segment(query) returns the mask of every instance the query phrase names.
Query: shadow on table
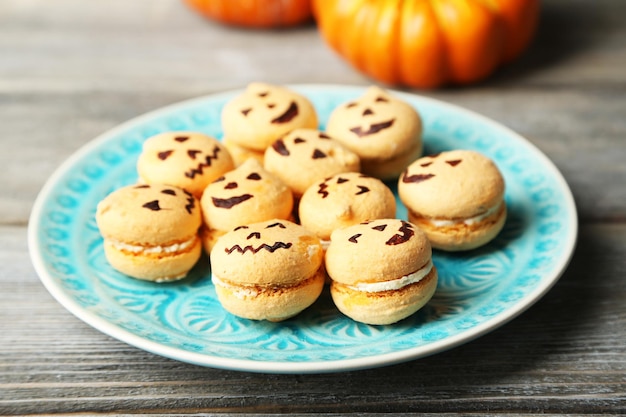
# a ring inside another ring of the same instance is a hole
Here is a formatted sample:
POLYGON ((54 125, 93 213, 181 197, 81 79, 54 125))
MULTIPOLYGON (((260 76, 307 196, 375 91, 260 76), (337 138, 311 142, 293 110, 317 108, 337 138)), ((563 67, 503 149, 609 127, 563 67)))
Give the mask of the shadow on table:
POLYGON ((561 65, 569 59, 597 46, 605 41, 605 37, 610 35, 613 26, 621 23, 612 16, 606 13, 600 6, 594 7, 584 2, 553 2, 545 1, 541 4, 542 9, 538 28, 534 38, 527 50, 515 61, 501 68, 489 78, 485 80, 485 84, 496 85, 517 81, 526 77, 530 77, 536 71, 544 71, 549 68, 557 65, 561 65))

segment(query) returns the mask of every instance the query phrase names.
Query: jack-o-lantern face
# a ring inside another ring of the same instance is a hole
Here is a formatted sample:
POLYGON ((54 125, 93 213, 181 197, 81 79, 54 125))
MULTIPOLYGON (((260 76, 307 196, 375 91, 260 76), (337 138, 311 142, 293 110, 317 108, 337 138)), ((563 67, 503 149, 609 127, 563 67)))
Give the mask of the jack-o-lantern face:
POLYGON ((164 211, 180 212, 184 209, 191 216, 197 209, 196 200, 192 194, 185 190, 172 187, 162 186, 154 186, 146 184, 143 184, 132 187, 137 195, 137 199, 143 208, 155 212, 164 211))
MULTIPOLYGON (((452 156, 449 154, 440 158, 441 154, 433 154, 420 159, 417 163, 413 164, 409 174, 409 169, 405 170, 401 178, 401 182, 409 184, 415 184, 430 180, 438 176, 449 178, 453 176, 463 177, 467 170, 461 169, 454 169, 463 162, 463 157, 459 156, 452 156)), ((473 171, 473 167, 466 163, 462 168, 466 167, 473 171)))
POLYGON ((501 174, 496 166, 489 158, 476 152, 465 150, 455 150, 423 157, 413 162, 400 176, 398 184, 398 191, 401 199, 415 212, 427 217, 461 218, 479 214, 486 211, 502 200, 504 189, 504 181, 501 174))
POLYGON ((421 136, 421 120, 415 109, 406 103, 394 97, 379 87, 370 87, 365 94, 355 100, 342 104, 331 113, 328 123, 327 130, 330 135, 336 138, 349 148, 364 158, 388 158, 414 146, 416 137, 421 136))
POLYGON ((152 137, 145 141, 142 152, 138 158, 137 167, 140 177, 147 183, 161 183, 174 185, 185 189, 199 198, 207 185, 224 173, 234 168, 233 160, 224 146, 214 138, 200 133, 192 132, 167 132, 152 137))
POLYGON ((256 159, 249 159, 242 165, 218 178, 206 188, 201 200, 202 209, 206 223, 209 228, 221 230, 228 230, 243 224, 262 221, 272 218, 286 219, 290 216, 293 205, 293 197, 290 189, 272 174, 266 171, 256 159))
POLYGON ((289 241, 285 241, 285 237, 283 233, 273 231, 270 229, 287 229, 284 222, 277 221, 265 225, 252 228, 246 225, 237 227, 234 231, 239 231, 246 235, 244 244, 235 244, 224 249, 227 254, 237 253, 242 254, 249 252, 254 255, 263 250, 272 253, 278 250, 287 250, 292 247, 293 242, 289 241))
POLYGON ((382 202, 388 197, 393 197, 391 190, 381 181, 375 178, 356 172, 348 172, 335 175, 313 185, 308 193, 313 195, 318 202, 315 204, 328 205, 336 203, 350 201, 353 205, 358 205, 366 199, 372 198, 382 202))
POLYGON ((363 282, 393 279, 414 272, 431 259, 431 246, 424 232, 412 223, 396 218, 387 218, 364 222, 336 230, 331 234, 331 242, 326 254, 327 266, 330 276, 348 284, 361 281, 363 282), (364 270, 360 277, 354 275, 354 265, 362 265, 364 270), (352 260, 349 262, 341 262, 342 258, 352 260))
POLYGON ((196 198, 190 193, 178 187, 161 184, 137 184, 123 187, 112 192, 98 204, 96 214, 96 221, 101 232, 105 238, 111 238, 133 244, 159 244, 180 238, 181 234, 195 234, 201 224, 200 208, 196 198), (161 229, 154 225, 167 225, 161 229))
POLYGON ((310 186, 302 197, 299 207, 299 215, 302 225, 306 227, 324 240, 328 240, 333 230, 359 223, 366 220, 382 218, 393 218, 396 214, 396 202, 393 193, 381 180, 358 173, 341 173, 310 186))
POLYGON ((370 192, 371 190, 370 186, 364 181, 360 181, 357 179, 370 178, 362 174, 355 175, 338 175, 319 183, 317 193, 321 199, 327 199, 332 194, 333 196, 337 195, 338 196, 345 193, 349 195, 359 196, 370 192))
POLYGON ((369 245, 373 242, 381 243, 387 246, 391 246, 403 244, 409 241, 415 234, 415 228, 412 224, 402 220, 380 220, 361 223, 364 226, 359 229, 358 233, 355 233, 348 237, 348 241, 357 245, 361 241, 367 241, 369 245))
POLYGON ((293 190, 295 195, 301 196, 311 184, 320 179, 344 172, 356 172, 360 170, 360 160, 358 156, 325 133, 315 129, 295 129, 284 137, 275 141, 265 152, 264 166, 269 171, 275 174, 293 190))
POLYGON ((247 88, 244 93, 227 103, 222 114, 222 121, 225 137, 229 140, 241 146, 256 150, 264 150, 275 140, 292 130, 298 128, 317 128, 317 118, 315 110, 309 100, 297 93, 286 88, 264 83, 252 83, 247 88))
POLYGON ((229 231, 219 238, 210 254, 213 274, 223 280, 240 283, 249 283, 255 285, 269 285, 273 287, 296 283, 303 279, 310 278, 321 266, 323 259, 323 252, 319 239, 313 235, 305 228, 288 220, 278 219, 270 219, 261 222, 251 223, 237 227, 229 231))

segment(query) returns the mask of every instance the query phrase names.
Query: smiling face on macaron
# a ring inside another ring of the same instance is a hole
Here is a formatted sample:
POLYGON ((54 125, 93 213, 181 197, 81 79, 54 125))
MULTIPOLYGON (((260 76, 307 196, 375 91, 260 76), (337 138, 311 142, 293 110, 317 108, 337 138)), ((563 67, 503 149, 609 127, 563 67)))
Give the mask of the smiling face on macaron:
POLYGON ((227 103, 222 113, 222 123, 225 136, 230 141, 250 149, 263 150, 269 146, 272 142, 293 129, 302 127, 311 128, 317 128, 317 118, 315 110, 310 101, 303 96, 287 88, 265 83, 250 83, 244 92, 227 103))
POLYGON ((502 200, 504 191, 504 180, 496 165, 487 157, 477 152, 466 150, 454 150, 423 157, 411 164, 401 176, 398 185, 400 196, 414 213, 435 218, 464 218, 481 214, 502 200))
POLYGON ((373 86, 368 89, 362 96, 339 106, 331 113, 328 123, 327 130, 330 135, 336 138, 349 148, 364 158, 375 158, 382 159, 389 158, 411 148, 415 147, 415 141, 421 137, 421 120, 415 109, 408 104, 396 98, 383 89, 373 86))
POLYGON ((201 200, 202 209, 206 224, 209 228, 223 230, 230 230, 242 224, 257 222, 273 218, 289 218, 293 205, 293 198, 291 190, 277 178, 263 168, 257 160, 250 159, 240 166, 217 179, 206 188, 201 200))
POLYGON ((343 172, 355 172, 360 170, 360 160, 358 156, 325 133, 315 129, 296 129, 282 138, 275 141, 265 152, 264 165, 267 170, 275 174, 292 189, 296 196, 301 196, 311 184, 321 179, 343 172))
POLYGON ((310 186, 303 195, 298 208, 301 223, 325 241, 329 239, 331 234, 335 229, 352 225, 366 220, 395 217, 396 211, 396 202, 393 193, 381 180, 355 172, 338 174, 310 186))
POLYGON ((273 219, 265 221, 240 226, 227 233, 220 238, 211 252, 211 259, 217 263, 213 272, 218 277, 242 284, 275 285, 283 285, 309 277, 315 273, 322 264, 323 253, 319 239, 303 227, 287 220, 273 219), (249 270, 255 270, 252 275, 249 270))
POLYGON ((412 272, 425 263, 430 257, 430 247, 424 234, 414 225, 404 220, 392 218, 393 219, 379 219, 365 222, 345 228, 335 230, 331 236, 331 244, 329 248, 330 268, 338 276, 340 281, 362 280, 366 281, 386 275, 385 271, 391 268, 406 268, 406 270, 392 274, 398 276, 412 272), (352 257, 360 260, 359 264, 364 266, 363 271, 352 278, 343 268, 352 267, 341 262, 341 256, 352 257))

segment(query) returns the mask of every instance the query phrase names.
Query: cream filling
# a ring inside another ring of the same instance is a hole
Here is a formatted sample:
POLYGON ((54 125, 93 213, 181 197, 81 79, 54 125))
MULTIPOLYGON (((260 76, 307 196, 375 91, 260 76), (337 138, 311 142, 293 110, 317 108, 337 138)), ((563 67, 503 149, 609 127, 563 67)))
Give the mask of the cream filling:
POLYGON ((397 290, 420 281, 430 273, 433 267, 432 259, 428 263, 418 270, 412 273, 393 280, 380 282, 368 283, 358 283, 354 285, 345 285, 349 288, 358 291, 373 293, 386 291, 397 290))
POLYGON ((212 280, 213 284, 217 286, 230 289, 234 294, 237 298, 243 299, 249 297, 255 297, 259 296, 262 292, 258 287, 254 286, 236 285, 236 286, 226 281, 221 279, 213 273, 212 280))
POLYGON ((156 246, 150 246, 134 245, 119 241, 112 240, 108 240, 109 244, 116 249, 134 253, 151 254, 170 254, 183 251, 190 247, 195 243, 197 236, 192 236, 191 238, 185 241, 163 246, 158 245, 156 246))
POLYGON ((481 222, 495 213, 499 211, 504 202, 502 200, 500 203, 483 213, 476 216, 471 217, 463 219, 442 219, 426 218, 430 223, 437 227, 441 227, 452 226, 460 224, 470 225, 470 226, 481 222))

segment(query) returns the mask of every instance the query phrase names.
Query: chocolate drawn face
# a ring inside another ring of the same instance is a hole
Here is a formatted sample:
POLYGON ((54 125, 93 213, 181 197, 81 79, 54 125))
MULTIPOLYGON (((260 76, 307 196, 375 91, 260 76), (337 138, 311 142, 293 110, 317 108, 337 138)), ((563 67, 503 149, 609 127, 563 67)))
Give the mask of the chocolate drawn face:
POLYGON ((202 212, 207 227, 224 231, 232 229, 242 224, 254 223, 271 218, 286 219, 291 215, 293 204, 293 196, 291 190, 275 176, 263 168, 258 160, 251 158, 235 169, 228 172, 207 186, 201 199, 202 212))
POLYGON ((188 214, 192 214, 196 208, 196 200, 193 195, 185 190, 173 187, 164 186, 160 187, 144 184, 133 187, 136 190, 146 190, 138 192, 145 195, 145 202, 140 206, 151 211, 156 212, 163 210, 180 210, 183 202, 184 204, 183 208, 188 214))
MULTIPOLYGON (((142 210, 147 210, 143 213, 151 214, 161 213, 168 215, 176 216, 183 212, 193 216, 197 211, 197 202, 193 195, 186 191, 177 187, 162 185, 153 185, 141 184, 125 187, 116 191, 120 200, 127 204, 140 206, 142 210)), ((106 210, 105 206, 100 208, 106 210)))
POLYGON ((409 241, 415 234, 415 230, 413 225, 403 220, 395 219, 381 219, 368 222, 361 223, 358 232, 348 236, 348 241, 355 244, 361 244, 366 241, 369 245, 373 242, 379 242, 387 246, 401 245, 409 241))
POLYGON ((237 99, 235 110, 241 123, 251 123, 255 126, 275 126, 288 125, 291 123, 296 122, 303 117, 301 108, 302 104, 298 95, 287 89, 267 84, 257 83, 252 83, 248 87, 243 95, 237 99))
POLYGON ((207 184, 227 171, 233 169, 234 165, 231 157, 224 147, 215 139, 200 133, 192 132, 167 132, 149 138, 144 144, 143 151, 138 160, 138 169, 142 177, 148 182, 172 183, 188 190, 198 196, 207 184))
POLYGON ((372 182, 377 180, 360 173, 345 173, 336 175, 325 180, 317 185, 318 189, 317 194, 320 199, 324 199, 341 198, 341 196, 350 195, 354 199, 372 192, 372 182))
POLYGON ((316 129, 298 128, 290 132, 282 138, 274 141, 266 154, 264 166, 273 168, 273 172, 286 172, 285 163, 297 164, 298 169, 317 170, 322 167, 322 172, 327 172, 329 176, 339 172, 359 171, 360 161, 358 155, 348 149, 325 133, 316 129))
POLYGON ((296 129, 284 137, 275 141, 272 145, 272 150, 277 154, 283 157, 295 157, 301 160, 309 159, 312 160, 319 160, 333 157, 335 150, 339 145, 336 145, 326 133, 311 129, 296 129))
POLYGON ((440 177, 444 178, 455 177, 462 177, 465 173, 463 168, 467 168, 468 163, 463 164, 465 157, 456 153, 450 152, 446 152, 423 157, 416 161, 408 168, 404 172, 401 177, 402 182, 408 184, 418 184, 427 181, 431 181, 440 177))
POLYGON ((337 118, 345 121, 341 128, 343 131, 342 137, 348 135, 355 140, 362 140, 375 139, 381 136, 385 136, 398 130, 402 124, 398 119, 402 117, 404 104, 399 103, 398 100, 391 96, 382 89, 373 87, 367 90, 365 94, 359 98, 339 106, 334 112, 337 118))
POLYGON ((229 247, 224 248, 225 252, 230 255, 234 252, 240 254, 244 254, 248 252, 254 255, 262 251, 266 251, 270 253, 280 250, 289 250, 293 245, 288 234, 284 232, 287 228, 289 223, 278 221, 273 221, 249 226, 242 226, 235 228, 233 232, 238 234, 241 240, 241 244, 235 244, 229 247))
POLYGON ((505 191, 505 181, 495 162, 481 153, 469 150, 458 149, 420 158, 410 164, 400 176, 398 183, 398 194, 411 213, 411 220, 422 226, 418 218, 447 219, 457 220, 482 215, 502 201, 505 191))
POLYGON ((203 195, 203 205, 206 199, 208 205, 218 209, 229 210, 236 208, 248 206, 253 207, 258 207, 264 204, 272 204, 271 195, 267 195, 266 191, 277 187, 277 180, 262 167, 255 159, 250 159, 236 169, 227 173, 219 178, 209 185, 205 191, 206 197, 203 195))

